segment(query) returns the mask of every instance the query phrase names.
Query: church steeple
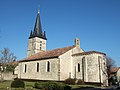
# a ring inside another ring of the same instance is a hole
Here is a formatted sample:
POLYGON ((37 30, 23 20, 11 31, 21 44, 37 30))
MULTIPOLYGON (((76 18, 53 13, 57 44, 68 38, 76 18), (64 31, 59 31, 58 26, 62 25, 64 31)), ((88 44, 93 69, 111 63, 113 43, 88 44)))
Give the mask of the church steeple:
POLYGON ((38 10, 38 11, 35 23, 34 29, 32 32, 32 29, 29 37, 28 44, 27 57, 28 57, 34 54, 42 51, 46 51, 46 40, 47 40, 45 31, 43 32, 42 33, 42 28, 40 20, 40 10, 38 10))
POLYGON ((32 30, 31 30, 29 39, 33 37, 33 34, 32 30))
POLYGON ((32 32, 32 37, 31 37, 31 33, 29 39, 32 38, 37 37, 47 40, 48 39, 44 36, 46 36, 45 33, 42 32, 42 28, 40 20, 40 10, 38 8, 38 11, 35 24, 33 34, 32 32))

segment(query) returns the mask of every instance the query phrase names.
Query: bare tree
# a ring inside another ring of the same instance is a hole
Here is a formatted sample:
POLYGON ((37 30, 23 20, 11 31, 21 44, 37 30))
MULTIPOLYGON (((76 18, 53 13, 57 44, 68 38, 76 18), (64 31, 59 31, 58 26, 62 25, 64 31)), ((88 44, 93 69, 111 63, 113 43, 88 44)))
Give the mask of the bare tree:
MULTIPOLYGON (((113 80, 111 76, 111 68, 114 67, 115 67, 115 61, 111 58, 107 56, 106 58, 107 62, 107 68, 108 80, 109 86, 110 84, 110 87, 113 82, 113 80)), ((115 81, 115 80, 114 79, 114 81, 115 81)))
POLYGON ((108 78, 110 78, 111 68, 114 67, 115 67, 115 61, 111 58, 107 56, 106 58, 107 62, 107 68, 108 78))
POLYGON ((5 79, 4 78, 3 73, 6 71, 12 71, 13 70, 15 66, 9 63, 15 61, 16 61, 17 58, 16 57, 13 52, 12 54, 8 48, 4 48, 4 50, 2 51, 0 51, 0 66, 1 76, 1 80, 5 79))

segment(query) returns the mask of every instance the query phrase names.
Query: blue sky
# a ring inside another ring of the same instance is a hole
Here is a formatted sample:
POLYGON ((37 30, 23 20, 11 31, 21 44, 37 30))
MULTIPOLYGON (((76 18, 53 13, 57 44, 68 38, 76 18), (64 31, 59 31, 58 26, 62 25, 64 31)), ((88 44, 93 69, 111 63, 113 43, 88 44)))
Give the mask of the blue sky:
POLYGON ((31 30, 33 30, 37 13, 38 7, 39 5, 40 7, 40 11, 42 27, 43 31, 46 31, 47 37, 47 50, 55 49, 56 48, 70 46, 74 44, 74 40, 76 36, 77 37, 80 38, 81 46, 85 51, 89 51, 94 50, 106 53, 109 56, 114 60, 117 66, 120 66, 120 0, 0 0, 0 50, 2 50, 6 47, 10 49, 10 51, 15 53, 18 58, 18 60, 20 60, 26 57, 28 38, 31 30))

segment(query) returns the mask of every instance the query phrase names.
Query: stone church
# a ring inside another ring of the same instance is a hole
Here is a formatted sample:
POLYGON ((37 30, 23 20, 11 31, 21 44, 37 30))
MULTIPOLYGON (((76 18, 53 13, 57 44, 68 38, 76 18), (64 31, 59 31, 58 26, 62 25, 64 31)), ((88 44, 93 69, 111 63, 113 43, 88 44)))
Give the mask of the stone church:
POLYGON ((82 49, 81 50, 80 42, 79 38, 75 38, 75 42, 73 46, 70 46, 59 48, 52 50, 46 50, 46 43, 47 39, 45 31, 43 33, 40 19, 40 12, 38 11, 35 24, 34 29, 35 30, 31 31, 28 42, 27 58, 24 59, 20 61, 19 62, 18 66, 16 68, 17 71, 15 72, 18 74, 18 78, 20 79, 39 80, 48 80, 59 81, 63 81, 66 79, 71 78, 82 79, 84 82, 89 83, 98 83, 107 86, 108 82, 108 76, 106 70, 107 69, 106 64, 106 54, 101 52, 95 51, 87 51, 87 52, 82 49))

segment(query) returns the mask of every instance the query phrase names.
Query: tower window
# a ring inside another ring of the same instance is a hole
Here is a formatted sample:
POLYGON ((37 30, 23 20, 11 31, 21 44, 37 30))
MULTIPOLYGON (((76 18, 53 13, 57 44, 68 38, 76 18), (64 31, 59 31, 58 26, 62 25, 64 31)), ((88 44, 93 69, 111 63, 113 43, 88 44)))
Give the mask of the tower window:
POLYGON ((37 72, 39 72, 39 63, 37 63, 37 72))
POLYGON ((42 50, 42 47, 40 47, 40 50, 42 50))
POLYGON ((48 60, 47 65, 47 72, 50 72, 50 62, 48 60))
POLYGON ((26 63, 25 66, 24 70, 26 73, 27 67, 26 63))
POLYGON ((42 41, 39 42, 42 43, 42 41))
POLYGON ((39 45, 42 46, 42 44, 39 45))

